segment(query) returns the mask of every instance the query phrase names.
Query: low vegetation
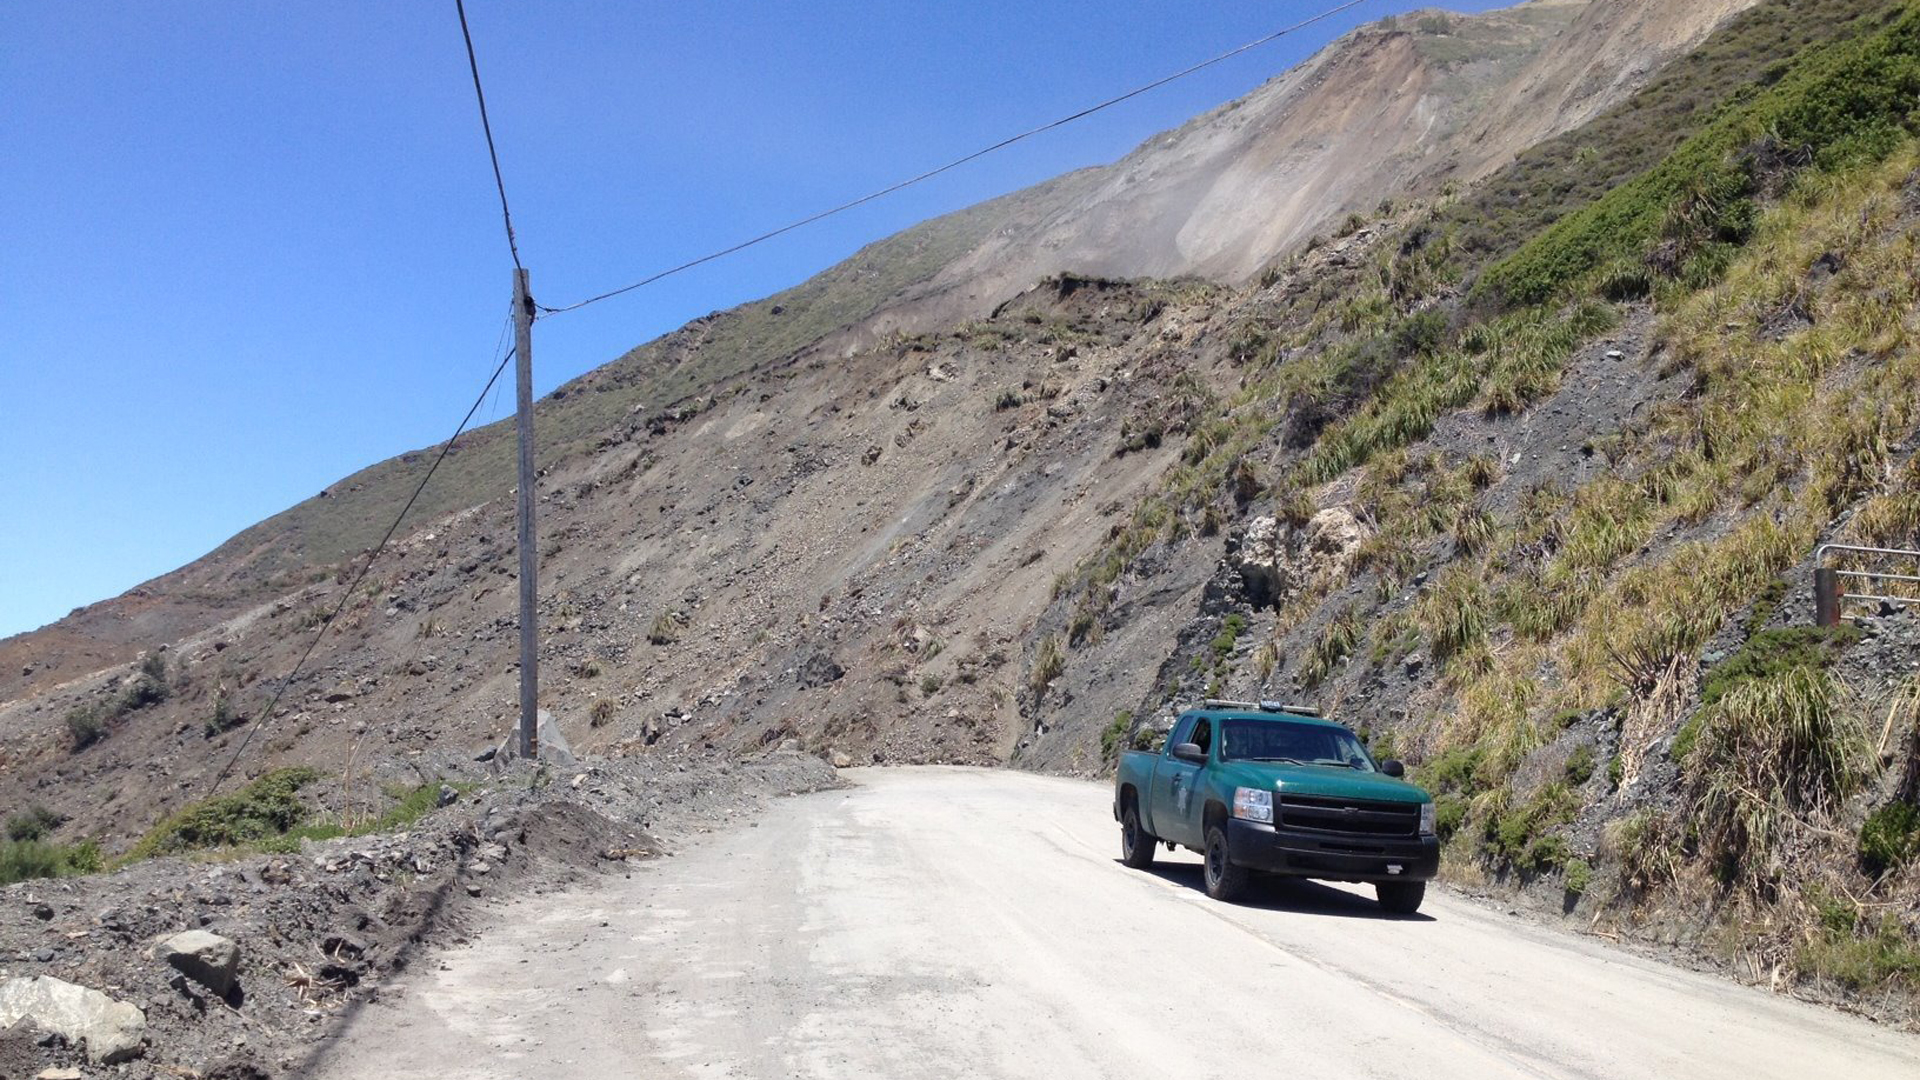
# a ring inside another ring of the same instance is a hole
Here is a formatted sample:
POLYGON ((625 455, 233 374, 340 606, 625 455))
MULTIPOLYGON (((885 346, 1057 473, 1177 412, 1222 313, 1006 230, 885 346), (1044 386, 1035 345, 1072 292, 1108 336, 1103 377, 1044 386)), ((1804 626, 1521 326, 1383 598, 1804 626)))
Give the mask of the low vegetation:
POLYGON ((297 797, 300 789, 320 779, 323 774, 311 768, 293 767, 273 771, 229 795, 212 797, 185 806, 159 822, 128 850, 128 861, 198 850, 256 844, 287 833, 308 818, 309 808, 297 797))
POLYGON ((248 718, 239 712, 233 702, 233 697, 224 686, 216 690, 211 712, 203 726, 204 735, 209 738, 214 738, 245 724, 248 718))
POLYGON ((1920 854, 1920 807, 1897 799, 1870 812, 1861 828, 1858 850, 1862 868, 1876 878, 1905 866, 1920 854))
POLYGON ((617 705, 612 698, 602 697, 594 700, 588 711, 590 726, 596 728, 601 727, 610 722, 617 713, 617 705))
POLYGON ((1779 81, 1789 57, 1832 41, 1850 38, 1897 6, 1895 0, 1765 0, 1733 18, 1696 52, 1656 73, 1643 89, 1586 124, 1522 152, 1515 162, 1438 211, 1435 229, 1455 233, 1460 251, 1468 258, 1504 256, 1570 212, 1592 204, 1610 190, 1652 168, 1713 118, 1724 104, 1738 99, 1753 87, 1779 81))
POLYGON ((657 646, 663 646, 677 643, 684 634, 688 621, 685 615, 676 611, 666 611, 657 616, 649 628, 647 638, 650 643, 657 646))
POLYGON ((0 843, 0 886, 33 879, 56 878, 97 872, 104 868, 105 862, 99 847, 90 839, 71 844, 59 844, 36 840, 8 840, 0 843))
POLYGON ((102 865, 102 857, 97 845, 89 839, 70 844, 53 843, 49 838, 67 820, 64 816, 38 804, 33 804, 5 819, 5 839, 0 841, 0 885, 38 878, 54 878, 97 871, 102 865))
MULTIPOLYGON (((272 771, 232 793, 192 802, 164 818, 137 841, 118 862, 125 863, 153 857, 214 850, 293 852, 304 842, 393 831, 409 827, 438 806, 442 783, 429 782, 414 786, 391 786, 383 791, 387 805, 381 813, 362 816, 321 816, 300 795, 301 790, 325 778, 317 769, 290 767, 272 771)), ((472 784, 454 784, 455 791, 471 790, 472 784)))
POLYGON ((1116 760, 1132 727, 1133 713, 1128 710, 1122 710, 1101 732, 1100 743, 1103 760, 1116 760))
POLYGON ((1692 289, 1717 281, 1739 249, 1753 234, 1763 197, 1789 183, 1797 169, 1810 167, 1833 173, 1860 162, 1881 160, 1917 130, 1912 103, 1920 94, 1920 13, 1895 6, 1890 26, 1859 39, 1843 39, 1805 50, 1762 91, 1720 115, 1651 168, 1562 219, 1484 275, 1481 288, 1514 304, 1552 300, 1596 272, 1613 267, 1647 268, 1692 289))
POLYGON ((173 694, 165 653, 155 650, 145 653, 132 675, 125 680, 118 691, 100 700, 73 707, 63 716, 73 751, 78 752, 108 736, 117 725, 132 713, 166 701, 173 694))

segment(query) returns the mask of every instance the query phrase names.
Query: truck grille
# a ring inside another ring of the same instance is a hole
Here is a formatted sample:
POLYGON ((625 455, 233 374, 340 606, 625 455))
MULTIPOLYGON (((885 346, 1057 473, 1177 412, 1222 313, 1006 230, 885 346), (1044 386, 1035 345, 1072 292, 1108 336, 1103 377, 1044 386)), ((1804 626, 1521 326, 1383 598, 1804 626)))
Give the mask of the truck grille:
POLYGON ((1282 794, 1277 799, 1277 825, 1282 828, 1353 835, 1409 837, 1417 834, 1420 807, 1416 804, 1282 794))

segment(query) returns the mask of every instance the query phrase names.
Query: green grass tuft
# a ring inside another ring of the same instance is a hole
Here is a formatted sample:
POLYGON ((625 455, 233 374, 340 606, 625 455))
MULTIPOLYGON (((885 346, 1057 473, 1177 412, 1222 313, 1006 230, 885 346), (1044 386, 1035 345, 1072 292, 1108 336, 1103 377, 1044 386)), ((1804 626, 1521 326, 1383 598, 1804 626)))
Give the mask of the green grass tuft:
POLYGON ((6 838, 13 841, 36 841, 44 839, 67 820, 63 816, 37 803, 29 805, 25 810, 8 817, 6 824, 6 838))
POLYGON ((1871 812, 1861 828, 1858 847, 1861 863, 1867 873, 1876 877, 1905 864, 1920 854, 1920 809, 1907 802, 1896 800, 1871 812))
POLYGON ((1844 625, 1830 628, 1797 626, 1760 631, 1752 635, 1743 647, 1707 672, 1701 700, 1706 705, 1716 704, 1730 692, 1755 680, 1772 678, 1786 672, 1800 669, 1823 670, 1832 664, 1844 650, 1861 639, 1857 628, 1844 625))
POLYGON ((312 768, 294 767, 273 771, 230 795, 213 797, 187 805, 158 823, 128 851, 127 861, 210 848, 231 847, 256 843, 284 834, 307 819, 308 809, 297 797, 297 791, 323 775, 312 768))
POLYGON ((1103 760, 1113 760, 1117 758, 1119 750, 1127 741, 1127 736, 1133 721, 1132 711, 1122 710, 1101 732, 1100 742, 1103 760))
POLYGON ((27 880, 65 877, 98 872, 105 865, 100 850, 94 841, 86 840, 70 845, 53 844, 40 840, 10 840, 0 843, 0 886, 27 880))

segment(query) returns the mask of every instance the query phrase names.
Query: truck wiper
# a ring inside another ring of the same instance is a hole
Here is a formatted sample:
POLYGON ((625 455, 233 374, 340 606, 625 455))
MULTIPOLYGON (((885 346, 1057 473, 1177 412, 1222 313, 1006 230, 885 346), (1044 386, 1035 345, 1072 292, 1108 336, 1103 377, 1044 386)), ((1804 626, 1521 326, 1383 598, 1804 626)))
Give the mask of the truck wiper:
POLYGON ((1262 756, 1246 758, 1245 760, 1261 762, 1275 762, 1302 765, 1306 763, 1292 757, 1278 756, 1262 756))

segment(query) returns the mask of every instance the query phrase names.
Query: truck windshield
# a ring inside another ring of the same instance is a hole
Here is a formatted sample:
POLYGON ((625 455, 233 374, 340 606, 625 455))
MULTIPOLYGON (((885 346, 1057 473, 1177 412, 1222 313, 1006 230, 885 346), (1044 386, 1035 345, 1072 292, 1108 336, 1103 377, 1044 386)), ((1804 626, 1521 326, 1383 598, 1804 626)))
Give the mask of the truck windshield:
POLYGON ((1221 760, 1273 761, 1345 767, 1360 771, 1375 771, 1374 763, 1358 739, 1344 728, 1274 719, 1226 718, 1220 724, 1221 760))

